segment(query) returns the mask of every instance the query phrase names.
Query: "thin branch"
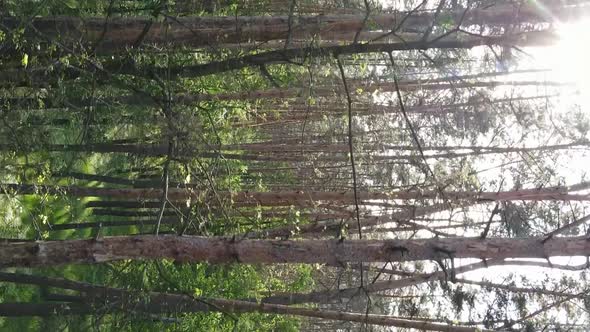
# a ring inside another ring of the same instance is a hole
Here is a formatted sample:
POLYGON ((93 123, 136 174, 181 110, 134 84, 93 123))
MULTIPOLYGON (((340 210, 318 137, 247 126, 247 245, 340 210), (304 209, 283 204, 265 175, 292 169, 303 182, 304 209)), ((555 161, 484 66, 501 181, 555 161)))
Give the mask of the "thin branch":
POLYGON ((362 31, 365 27, 369 19, 371 12, 370 4, 369 4, 368 0, 364 0, 364 3, 366 12, 365 16, 361 25, 355 34, 353 41, 353 45, 354 44, 358 43, 358 39, 362 31))
POLYGON ((353 187, 355 208, 355 213, 357 221, 359 239, 362 239, 362 232, 360 218, 360 210, 358 202, 357 177, 355 161, 354 154, 353 130, 352 121, 353 117, 352 108, 352 101, 344 70, 343 66, 339 58, 336 57, 337 62, 341 75, 347 98, 348 114, 348 140, 350 157, 352 172, 353 187))
POLYGON ((590 215, 586 216, 565 225, 553 231, 546 234, 544 239, 543 242, 545 242, 550 239, 556 235, 560 234, 574 227, 576 227, 582 225, 587 222, 590 221, 590 215))
POLYGON ((445 4, 445 0, 440 0, 437 8, 435 13, 434 14, 432 24, 428 26, 427 30, 425 32, 422 37, 422 41, 427 41, 435 26, 438 18, 445 4))

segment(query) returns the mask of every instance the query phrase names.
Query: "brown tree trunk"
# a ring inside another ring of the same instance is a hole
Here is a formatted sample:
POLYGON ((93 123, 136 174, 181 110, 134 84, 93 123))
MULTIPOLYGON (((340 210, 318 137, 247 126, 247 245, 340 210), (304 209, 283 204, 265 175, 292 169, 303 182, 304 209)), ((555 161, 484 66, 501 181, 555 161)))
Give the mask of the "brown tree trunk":
POLYGON ((366 23, 364 15, 335 15, 299 16, 294 20, 290 20, 288 16, 188 17, 167 18, 162 22, 149 18, 125 17, 87 17, 83 19, 75 17, 37 17, 24 24, 18 18, 4 17, 1 21, 3 29, 9 31, 24 25, 24 34, 34 38, 41 34, 48 39, 59 38, 62 43, 74 42, 93 47, 97 52, 108 53, 120 51, 145 44, 176 45, 197 47, 218 45, 224 43, 234 43, 254 41, 263 42, 275 40, 296 39, 307 39, 318 34, 322 40, 338 40, 353 41, 358 31, 367 30, 371 26, 377 26, 377 30, 385 30, 382 36, 387 36, 388 28, 397 27, 398 34, 407 28, 416 28, 425 29, 435 23, 446 22, 450 19, 465 26, 474 25, 507 25, 522 22, 551 22, 557 19, 561 20, 576 19, 588 12, 589 6, 554 7, 549 15, 536 5, 517 6, 493 7, 489 10, 473 9, 439 13, 429 12, 400 12, 392 14, 372 15, 366 23))
MULTIPOLYGON (((373 200, 444 199, 450 202, 458 202, 462 201, 473 202, 508 201, 540 201, 544 200, 579 201, 585 201, 590 200, 590 195, 569 193, 575 191, 587 189, 590 184, 585 182, 567 187, 560 187, 533 189, 525 189, 501 192, 449 191, 442 192, 437 190, 377 192, 360 191, 356 194, 359 200, 366 200, 368 204, 373 200)), ((241 204, 249 205, 276 206, 307 206, 320 201, 346 203, 354 203, 354 193, 350 191, 337 192, 319 191, 245 192, 218 192, 218 197, 222 199, 231 199, 237 207, 241 204)), ((0 184, 1 194, 12 193, 22 195, 44 193, 54 195, 64 195, 76 197, 109 197, 115 199, 142 200, 153 200, 162 198, 162 188, 107 188, 18 184, 0 184)), ((169 188, 167 194, 169 201, 182 201, 190 198, 199 199, 203 192, 179 188, 169 188)))
MULTIPOLYGON (((356 322, 373 325, 389 326, 403 328, 417 329, 423 331, 460 332, 494 332, 491 330, 465 326, 451 325, 421 320, 402 319, 381 315, 301 308, 282 305, 257 303, 235 300, 204 298, 194 298, 183 295, 163 294, 149 303, 152 308, 148 313, 168 313, 172 314, 186 312, 213 312, 218 311, 240 313, 258 312, 262 313, 320 318, 320 319, 356 322), (182 307, 174 307, 180 300, 182 307), (181 300, 177 297, 186 297, 181 300), (166 301, 159 303, 155 301, 166 301)), ((66 315, 79 315, 104 314, 104 310, 101 310, 100 306, 94 307, 80 304, 62 303, 0 303, 0 316, 9 317, 24 317, 29 316, 50 317, 66 315)), ((142 307, 130 302, 128 307, 120 308, 107 301, 105 305, 107 313, 118 312, 141 312, 142 307)))
MULTIPOLYGON (((198 65, 168 68, 154 69, 153 73, 161 77, 167 74, 186 77, 200 77, 249 67, 282 63, 287 63, 297 58, 324 57, 353 54, 378 53, 426 49, 468 49, 478 46, 496 45, 525 46, 542 46, 554 44, 558 39, 554 33, 549 31, 535 31, 514 35, 495 37, 477 37, 459 38, 455 36, 429 41, 411 41, 395 43, 361 43, 338 46, 318 47, 310 47, 271 51, 198 65)), ((122 68, 121 73, 142 75, 141 69, 133 67, 122 68)))
POLYGON ((417 320, 402 319, 381 315, 301 308, 273 304, 213 298, 199 298, 178 294, 151 292, 144 294, 121 289, 93 285, 69 280, 0 272, 0 280, 5 281, 54 287, 79 291, 87 294, 87 299, 91 304, 79 304, 27 303, 0 303, 0 316, 35 316, 74 315, 98 313, 104 314, 106 309, 107 313, 120 311, 127 312, 136 312, 152 314, 194 312, 214 312, 218 311, 240 313, 255 312, 313 317, 331 320, 358 322, 369 324, 434 331, 446 331, 467 332, 488 331, 473 327, 453 326, 417 320))
POLYGON ((108 237, 98 239, 12 243, 0 243, 0 265, 7 267, 52 266, 53 265, 109 262, 127 259, 172 259, 183 262, 237 263, 321 263, 335 265, 351 262, 393 262, 455 258, 501 259, 506 258, 545 258, 553 256, 590 256, 590 241, 585 237, 555 237, 544 242, 545 238, 491 238, 487 239, 473 238, 441 238, 414 240, 303 240, 296 241, 286 240, 244 240, 213 237, 149 236, 134 236, 108 237))

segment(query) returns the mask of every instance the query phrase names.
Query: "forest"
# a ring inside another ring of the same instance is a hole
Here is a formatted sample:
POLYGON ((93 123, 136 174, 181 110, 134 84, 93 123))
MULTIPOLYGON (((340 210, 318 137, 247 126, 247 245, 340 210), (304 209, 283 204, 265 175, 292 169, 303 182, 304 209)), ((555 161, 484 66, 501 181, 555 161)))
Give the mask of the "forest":
POLYGON ((444 331, 451 332, 522 331, 588 331, 590 324, 590 180, 586 174, 590 159, 590 0, 0 0, 0 331, 444 331))

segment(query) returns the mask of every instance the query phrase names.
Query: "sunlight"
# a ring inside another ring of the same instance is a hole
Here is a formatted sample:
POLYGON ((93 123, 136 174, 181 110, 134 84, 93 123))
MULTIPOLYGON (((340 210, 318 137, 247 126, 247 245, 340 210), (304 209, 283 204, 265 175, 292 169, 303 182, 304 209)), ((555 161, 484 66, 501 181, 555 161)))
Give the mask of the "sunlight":
POLYGON ((533 57, 542 65, 552 69, 550 75, 547 79, 561 82, 574 84, 574 90, 577 94, 580 101, 585 101, 581 104, 589 105, 590 89, 590 63, 588 56, 590 49, 590 20, 585 20, 574 23, 562 24, 557 24, 557 32, 560 37, 560 42, 553 46, 537 49, 533 57))

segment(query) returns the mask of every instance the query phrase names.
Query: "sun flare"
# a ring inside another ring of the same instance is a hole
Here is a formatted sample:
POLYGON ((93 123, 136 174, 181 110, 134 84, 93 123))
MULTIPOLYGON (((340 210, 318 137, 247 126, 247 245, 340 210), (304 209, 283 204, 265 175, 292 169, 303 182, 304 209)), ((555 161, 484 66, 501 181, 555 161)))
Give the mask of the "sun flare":
POLYGON ((586 99, 590 99, 590 36, 590 18, 579 22, 563 24, 558 24, 556 31, 559 37, 559 42, 552 46, 541 49, 535 57, 541 64, 546 66, 551 69, 551 73, 548 79, 565 83, 570 83, 574 85, 574 90, 586 99))

